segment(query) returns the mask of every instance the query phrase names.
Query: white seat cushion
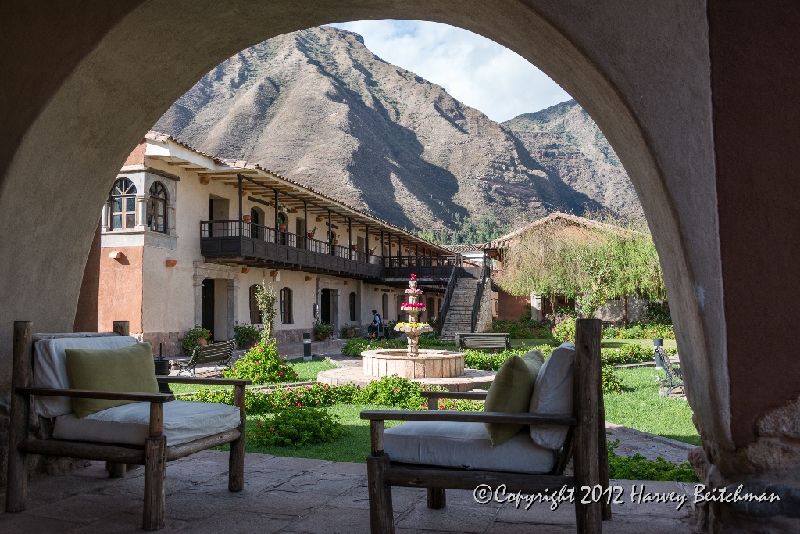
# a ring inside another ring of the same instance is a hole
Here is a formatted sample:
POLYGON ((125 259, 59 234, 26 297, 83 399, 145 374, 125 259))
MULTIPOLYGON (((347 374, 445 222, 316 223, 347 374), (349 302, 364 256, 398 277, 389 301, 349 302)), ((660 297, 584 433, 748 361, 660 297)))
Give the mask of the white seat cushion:
MULTIPOLYGON (((84 337, 45 339, 36 342, 34 349, 34 385, 40 387, 62 389, 70 389, 66 366, 66 349, 114 349, 130 346, 138 343, 134 337, 110 335, 98 337, 84 337)), ((34 398, 34 411, 43 417, 50 418, 72 413, 73 409, 71 398, 65 397, 47 397, 39 396, 34 398)))
MULTIPOLYGON (((107 409, 79 419, 73 413, 56 417, 52 436, 57 439, 122 444, 143 445, 148 435, 150 402, 136 402, 107 409)), ((240 413, 238 408, 229 405, 186 401, 172 401, 164 404, 164 434, 167 439, 167 446, 178 445, 223 432, 238 427, 240 422, 240 413)))
MULTIPOLYGON (((554 350, 541 368, 536 380, 533 394, 531 399, 529 412, 542 415, 549 414, 573 414, 573 371, 575 348, 573 343, 564 343, 554 350)), ((530 436, 536 444, 542 447, 555 450, 560 449, 564 442, 569 426, 541 425, 530 425, 530 436)))
POLYGON ((384 431, 384 450, 392 461, 408 463, 483 470, 491 470, 538 474, 550 472, 554 464, 554 452, 537 446, 526 431, 518 433, 501 445, 493 447, 484 424, 477 422, 451 422, 411 421, 384 431))

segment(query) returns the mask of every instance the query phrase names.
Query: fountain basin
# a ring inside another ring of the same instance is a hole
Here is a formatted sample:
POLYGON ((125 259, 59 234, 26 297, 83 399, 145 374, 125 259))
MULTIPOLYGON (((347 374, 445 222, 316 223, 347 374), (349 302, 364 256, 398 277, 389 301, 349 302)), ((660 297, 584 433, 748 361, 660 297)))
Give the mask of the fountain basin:
POLYGON ((410 357, 405 349, 380 349, 361 352, 364 376, 377 378, 395 375, 410 379, 459 377, 464 375, 464 353, 443 350, 419 349, 419 356, 410 357))

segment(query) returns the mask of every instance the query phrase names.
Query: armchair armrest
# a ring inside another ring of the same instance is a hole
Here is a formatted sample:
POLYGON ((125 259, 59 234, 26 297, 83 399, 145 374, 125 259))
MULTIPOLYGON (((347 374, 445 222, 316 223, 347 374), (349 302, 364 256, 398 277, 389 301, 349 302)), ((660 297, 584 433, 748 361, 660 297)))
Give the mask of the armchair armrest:
POLYGON ((156 403, 163 403, 175 400, 174 395, 170 394, 139 392, 116 392, 87 390, 67 389, 46 388, 40 387, 18 387, 14 389, 18 394, 44 396, 58 396, 97 399, 112 400, 119 400, 134 401, 156 403))
POLYGON ((569 414, 542 415, 526 413, 482 412, 474 412, 443 410, 424 411, 408 410, 365 410, 360 413, 360 419, 375 421, 395 420, 408 421, 444 421, 467 422, 502 423, 533 425, 548 425, 577 426, 577 420, 569 414))
POLYGON ((242 379, 216 378, 201 378, 185 376, 161 376, 156 378, 159 383, 175 383, 186 384, 209 385, 227 385, 242 386, 252 384, 252 380, 242 379))
POLYGON ((446 391, 447 392, 422 391, 420 395, 424 398, 435 398, 456 399, 485 400, 488 393, 487 391, 452 392, 446 391))

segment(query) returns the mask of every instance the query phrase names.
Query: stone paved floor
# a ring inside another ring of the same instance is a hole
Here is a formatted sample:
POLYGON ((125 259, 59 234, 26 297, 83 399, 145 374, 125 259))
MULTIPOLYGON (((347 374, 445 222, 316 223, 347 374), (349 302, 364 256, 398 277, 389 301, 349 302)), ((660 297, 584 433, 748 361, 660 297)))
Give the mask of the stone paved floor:
MULTIPOLYGON (((209 533, 335 533, 352 534, 369 532, 369 520, 365 465, 254 454, 247 454, 244 492, 234 493, 227 492, 227 452, 206 451, 169 464, 167 476, 167 518, 164 532, 209 533)), ((102 463, 91 462, 65 476, 36 476, 30 483, 27 511, 16 514, 0 514, 0 533, 46 534, 138 532, 141 523, 143 476, 141 468, 130 472, 125 479, 108 479, 102 463)), ((447 509, 427 510, 424 489, 393 488, 393 498, 397 533, 431 532, 490 533, 562 533, 575 531, 574 507, 564 504, 554 512, 539 503, 528 510, 516 509, 508 504, 476 504, 470 491, 447 490, 447 509)), ((605 533, 686 533, 690 531, 691 500, 678 512, 673 504, 630 504, 631 486, 644 484, 648 492, 684 492, 682 485, 667 482, 611 481, 623 487, 625 504, 613 506, 614 519, 603 524, 605 533)))

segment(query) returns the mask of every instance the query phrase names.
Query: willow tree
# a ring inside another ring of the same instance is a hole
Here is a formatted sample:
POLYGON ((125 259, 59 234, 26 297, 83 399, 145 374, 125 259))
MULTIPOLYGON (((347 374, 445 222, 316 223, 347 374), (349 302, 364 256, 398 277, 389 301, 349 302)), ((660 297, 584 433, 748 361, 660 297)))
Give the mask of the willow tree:
POLYGON ((516 296, 535 294, 548 298, 554 305, 556 296, 563 295, 575 299, 579 312, 585 316, 592 316, 597 308, 610 299, 622 300, 623 321, 627 323, 627 302, 629 295, 650 299, 662 299, 665 295, 662 273, 653 241, 646 227, 620 226, 606 223, 589 226, 579 226, 563 221, 554 221, 546 226, 524 233, 505 250, 503 270, 497 275, 497 283, 505 291, 516 296))

